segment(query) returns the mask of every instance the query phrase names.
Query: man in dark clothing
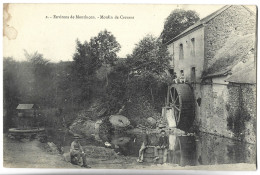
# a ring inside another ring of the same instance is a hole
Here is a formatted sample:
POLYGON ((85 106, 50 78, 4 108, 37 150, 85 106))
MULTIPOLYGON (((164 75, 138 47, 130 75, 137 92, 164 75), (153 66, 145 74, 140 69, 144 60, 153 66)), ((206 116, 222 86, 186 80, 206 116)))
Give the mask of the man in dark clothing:
POLYGON ((157 144, 157 149, 155 149, 155 159, 153 160, 157 160, 159 159, 158 154, 158 149, 162 149, 163 153, 163 163, 166 163, 168 150, 169 146, 169 139, 166 135, 166 133, 163 129, 160 133, 161 135, 159 139, 158 146, 157 144))
POLYGON ((167 136, 166 137, 166 133, 163 129, 161 132, 161 135, 159 139, 158 146, 161 148, 167 148, 168 150, 169 144, 169 140, 167 136))

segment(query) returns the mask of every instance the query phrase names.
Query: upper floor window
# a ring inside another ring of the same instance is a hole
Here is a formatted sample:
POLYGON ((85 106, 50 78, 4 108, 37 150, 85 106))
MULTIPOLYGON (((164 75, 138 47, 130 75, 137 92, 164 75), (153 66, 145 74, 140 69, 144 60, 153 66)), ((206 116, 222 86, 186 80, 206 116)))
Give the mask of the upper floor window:
POLYGON ((179 47, 179 57, 180 61, 182 59, 184 59, 184 55, 183 51, 184 53, 183 48, 183 44, 180 44, 179 47))
POLYGON ((191 56, 194 57, 195 57, 195 38, 192 38, 191 41, 192 46, 191 47, 191 56))
POLYGON ((193 67, 191 69, 191 82, 196 82, 196 69, 197 68, 193 67))
POLYGON ((170 67, 169 72, 172 76, 174 74, 174 70, 175 69, 171 68, 170 67))

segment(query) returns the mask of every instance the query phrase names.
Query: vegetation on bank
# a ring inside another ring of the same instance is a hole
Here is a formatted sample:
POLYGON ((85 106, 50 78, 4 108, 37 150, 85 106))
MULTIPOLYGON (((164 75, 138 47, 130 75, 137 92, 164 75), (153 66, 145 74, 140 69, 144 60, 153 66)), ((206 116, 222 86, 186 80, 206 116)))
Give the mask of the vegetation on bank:
POLYGON ((16 115, 15 108, 20 103, 33 103, 40 106, 39 115, 42 124, 49 126, 69 126, 76 117, 80 114, 94 120, 105 115, 116 114, 121 109, 122 114, 128 116, 133 123, 143 123, 147 117, 158 117, 165 98, 161 93, 166 92, 166 83, 167 77, 165 71, 168 67, 169 56, 167 52, 167 48, 163 46, 159 39, 148 35, 136 46, 133 53, 125 58, 118 58, 115 53, 119 50, 120 46, 110 32, 102 31, 98 36, 93 38, 88 42, 81 43, 76 40, 76 51, 73 57, 74 61, 70 62, 51 63, 44 58, 43 55, 36 52, 32 54, 25 53, 28 61, 22 62, 15 61, 11 58, 4 58, 4 75, 5 121, 6 126, 10 127, 14 125, 12 118, 16 115), (94 115, 101 110, 105 112, 99 116, 94 115), (107 42, 104 47, 101 43, 107 42), (91 105, 98 102, 96 106, 91 105), (91 106, 95 109, 90 110, 91 106), (105 46, 112 46, 107 48, 105 46))
MULTIPOLYGON (((4 130, 14 126, 14 118, 17 114, 15 109, 19 103, 31 103, 36 104, 40 107, 38 116, 42 125, 61 127, 62 126, 68 127, 76 117, 87 117, 93 120, 106 116, 119 113, 129 118, 133 125, 144 124, 147 122, 146 118, 151 117, 157 119, 160 117, 161 109, 165 102, 167 87, 170 77, 166 74, 169 64, 170 56, 167 50, 167 46, 163 44, 163 38, 158 38, 148 35, 141 39, 134 49, 132 53, 125 58, 119 58, 117 55, 121 47, 112 33, 106 30, 99 32, 97 36, 93 37, 88 41, 81 42, 76 39, 76 48, 73 57, 73 61, 53 63, 48 60, 41 54, 37 52, 31 53, 25 52, 26 61, 19 62, 11 58, 4 58, 3 64, 4 70, 4 130), (95 108, 93 111, 89 108, 95 108), (102 113, 97 116, 96 113, 102 113), (96 107, 92 106, 97 103, 96 107)), ((177 11, 168 17, 166 22, 178 18, 179 12, 177 11)), ((182 18, 190 18, 190 12, 184 13, 180 11, 182 18)), ((188 23, 185 22, 177 24, 186 27, 194 23, 188 23)), ((194 19, 197 19, 196 13, 194 13, 194 19)), ((178 30, 173 28, 166 31, 174 30, 178 30)))

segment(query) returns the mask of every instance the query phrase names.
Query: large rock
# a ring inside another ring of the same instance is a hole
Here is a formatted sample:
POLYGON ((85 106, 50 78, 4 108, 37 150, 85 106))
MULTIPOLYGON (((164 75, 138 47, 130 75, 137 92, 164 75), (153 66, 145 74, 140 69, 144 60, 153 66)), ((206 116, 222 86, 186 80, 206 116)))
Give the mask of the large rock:
POLYGON ((59 153, 59 151, 56 145, 52 142, 48 142, 47 145, 48 143, 49 148, 52 153, 59 153))
POLYGON ((128 118, 122 115, 111 115, 109 118, 109 122, 114 126, 112 127, 118 128, 122 128, 126 127, 130 125, 130 122, 128 118))
POLYGON ((155 126, 157 121, 152 117, 148 117, 150 118, 147 118, 147 121, 150 125, 155 126))

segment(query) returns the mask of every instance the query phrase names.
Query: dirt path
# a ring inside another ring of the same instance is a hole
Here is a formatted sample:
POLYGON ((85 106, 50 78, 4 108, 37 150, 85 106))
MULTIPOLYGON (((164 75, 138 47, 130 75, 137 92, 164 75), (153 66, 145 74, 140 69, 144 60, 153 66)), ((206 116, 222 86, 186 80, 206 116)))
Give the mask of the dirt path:
MULTIPOLYGON (((4 136, 4 155, 3 159, 4 163, 4 167, 9 168, 82 168, 79 166, 77 166, 65 161, 62 155, 55 153, 51 153, 44 149, 44 144, 43 144, 36 140, 30 141, 26 140, 18 141, 4 136)), ((139 165, 135 162, 135 158, 131 158, 123 156, 119 156, 112 152, 111 149, 108 149, 100 147, 94 147, 96 148, 90 146, 85 148, 87 153, 88 153, 87 162, 92 168, 101 168, 118 169, 133 168, 139 165)), ((140 165, 140 168, 145 167, 144 165, 140 165)))
POLYGON ((4 154, 3 152, 4 158, 3 156, 4 167, 11 168, 80 168, 80 167, 75 166, 67 162, 63 161, 63 159, 60 155, 56 155, 45 152, 44 150, 40 148, 39 144, 41 143, 36 140, 32 141, 20 141, 22 142, 12 139, 10 139, 5 136, 4 137, 4 154))

